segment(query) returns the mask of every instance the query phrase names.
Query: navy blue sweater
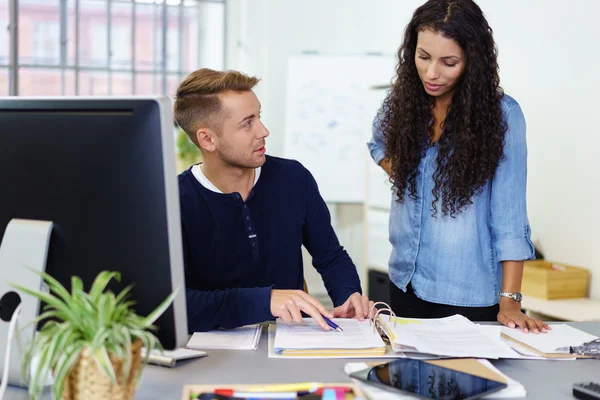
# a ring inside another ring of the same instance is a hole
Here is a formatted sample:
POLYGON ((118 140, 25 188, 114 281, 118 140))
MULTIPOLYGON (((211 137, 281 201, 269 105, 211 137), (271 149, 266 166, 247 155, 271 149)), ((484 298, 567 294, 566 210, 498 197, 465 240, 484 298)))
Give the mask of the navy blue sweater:
POLYGON ((353 292, 361 292, 358 274, 350 258, 339 242, 331 226, 330 215, 310 172, 296 161, 267 156, 259 178, 246 201, 243 202, 239 193, 224 194, 213 192, 201 185, 189 169, 179 175, 180 199, 185 270, 188 328, 190 332, 206 331, 220 327, 229 328, 260 322, 274 318, 270 311, 271 289, 303 289, 303 268, 301 246, 304 245, 313 257, 313 264, 322 276, 327 290, 335 306, 342 304, 353 292))

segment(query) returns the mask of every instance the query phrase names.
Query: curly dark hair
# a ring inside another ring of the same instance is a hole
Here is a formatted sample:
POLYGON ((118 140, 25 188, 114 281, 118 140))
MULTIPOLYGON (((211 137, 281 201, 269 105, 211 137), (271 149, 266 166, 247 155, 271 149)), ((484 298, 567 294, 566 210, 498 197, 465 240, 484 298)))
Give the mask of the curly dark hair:
POLYGON ((503 156, 504 138, 507 127, 503 120, 501 106, 502 90, 499 85, 497 51, 492 32, 480 8, 471 0, 430 0, 416 10, 405 31, 404 40, 398 52, 397 76, 383 105, 383 114, 379 128, 384 133, 385 157, 391 161, 392 169, 390 180, 394 186, 398 202, 403 202, 407 193, 416 199, 418 166, 433 138, 432 110, 435 104, 435 98, 427 94, 419 77, 415 62, 415 56, 418 33, 425 29, 430 29, 456 41, 466 56, 465 69, 454 91, 446 118, 442 123, 443 133, 438 142, 437 168, 433 176, 435 184, 431 212, 434 217, 437 213, 436 204, 441 197, 441 213, 453 217, 472 204, 472 197, 480 194, 486 182, 492 178, 503 156))

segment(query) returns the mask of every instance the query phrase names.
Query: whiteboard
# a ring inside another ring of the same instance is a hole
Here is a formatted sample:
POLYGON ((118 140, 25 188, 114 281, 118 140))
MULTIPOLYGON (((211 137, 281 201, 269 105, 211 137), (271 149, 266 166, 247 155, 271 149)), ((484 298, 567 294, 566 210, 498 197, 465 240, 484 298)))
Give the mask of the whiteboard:
POLYGON ((325 201, 335 203, 361 203, 365 201, 367 165, 367 141, 371 136, 372 123, 385 95, 385 90, 374 90, 373 86, 388 85, 395 73, 396 62, 394 55, 335 55, 304 54, 290 56, 288 66, 283 156, 300 161, 314 176, 325 201))

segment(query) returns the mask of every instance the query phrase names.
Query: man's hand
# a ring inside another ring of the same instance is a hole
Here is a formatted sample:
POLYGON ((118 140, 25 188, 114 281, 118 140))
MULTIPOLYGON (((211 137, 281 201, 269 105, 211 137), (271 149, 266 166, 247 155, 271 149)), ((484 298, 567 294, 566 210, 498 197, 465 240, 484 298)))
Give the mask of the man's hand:
POLYGON ((323 315, 329 318, 334 318, 333 313, 327 310, 318 300, 301 290, 280 290, 272 289, 271 296, 270 309, 273 316, 281 318, 284 322, 302 322, 302 311, 312 317, 323 330, 327 331, 331 329, 322 317, 323 315))
POLYGON ((533 332, 534 334, 545 333, 552 328, 542 321, 533 319, 522 313, 519 303, 515 303, 512 299, 501 298, 500 305, 500 309, 497 318, 498 322, 510 328, 518 327, 525 333, 533 332))
POLYGON ((353 318, 358 319, 362 322, 368 315, 369 311, 371 307, 374 303, 369 300, 367 296, 363 296, 359 293, 355 292, 347 299, 345 303, 333 309, 333 316, 336 318, 353 318))

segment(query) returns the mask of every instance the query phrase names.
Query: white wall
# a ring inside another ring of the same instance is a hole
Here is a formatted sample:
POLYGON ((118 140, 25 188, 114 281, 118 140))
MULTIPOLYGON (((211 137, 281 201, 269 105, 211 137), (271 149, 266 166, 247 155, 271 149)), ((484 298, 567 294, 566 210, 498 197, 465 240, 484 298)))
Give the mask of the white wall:
MULTIPOLYGON (((593 155, 600 147, 600 130, 594 120, 595 112, 600 102, 596 100, 600 75, 600 29, 596 23, 596 15, 600 14, 600 2, 593 0, 572 0, 567 3, 559 0, 478 0, 495 32, 495 38, 499 48, 502 86, 521 103, 528 123, 529 165, 528 206, 534 239, 549 259, 590 268, 594 277, 591 286, 591 297, 600 298, 600 252, 596 248, 596 229, 600 228, 600 214, 595 207, 600 196, 600 158, 593 155)), ((257 91, 262 103, 264 120, 271 132, 267 147, 270 154, 281 155, 283 139, 286 62, 289 55, 307 50, 342 54, 372 52, 394 53, 401 41, 403 31, 413 12, 425 0, 228 0, 228 66, 264 78, 257 91)), ((346 210, 342 206, 338 212, 338 231, 340 239, 358 263, 362 258, 362 228, 354 210, 346 210)))

